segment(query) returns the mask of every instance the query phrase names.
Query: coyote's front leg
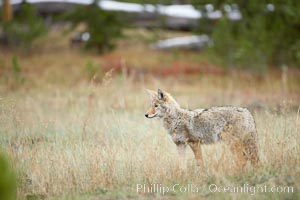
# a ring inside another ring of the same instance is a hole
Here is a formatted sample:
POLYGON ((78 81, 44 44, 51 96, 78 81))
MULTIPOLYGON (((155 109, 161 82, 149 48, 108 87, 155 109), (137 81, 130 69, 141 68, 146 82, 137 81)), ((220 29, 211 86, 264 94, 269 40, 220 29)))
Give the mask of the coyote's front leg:
POLYGON ((193 151, 195 156, 196 162, 197 160, 197 165, 202 168, 204 167, 202 155, 202 152, 200 142, 189 142, 189 145, 193 151))
POLYGON ((180 168, 184 170, 185 168, 186 170, 186 156, 185 158, 186 150, 186 144, 181 143, 177 144, 179 143, 176 144, 177 148, 177 152, 178 152, 180 158, 179 159, 180 163, 179 164, 180 168))

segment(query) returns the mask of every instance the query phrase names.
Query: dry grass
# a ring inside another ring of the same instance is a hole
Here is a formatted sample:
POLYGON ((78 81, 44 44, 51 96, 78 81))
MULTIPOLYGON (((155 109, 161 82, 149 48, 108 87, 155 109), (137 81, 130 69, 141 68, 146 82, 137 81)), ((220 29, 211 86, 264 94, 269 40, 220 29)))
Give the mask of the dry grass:
MULTIPOLYGON (((239 184, 246 182, 253 184, 267 184, 292 185, 299 190, 300 156, 299 113, 287 110, 280 114, 272 113, 267 110, 255 112, 259 136, 259 143, 262 166, 256 169, 249 168, 243 173, 237 173, 233 171, 234 161, 226 146, 220 144, 208 146, 204 146, 204 158, 207 168, 207 172, 199 171, 195 164, 192 152, 188 152, 188 165, 186 173, 180 170, 175 146, 167 135, 161 124, 156 120, 150 120, 143 117, 148 103, 148 97, 143 89, 156 85, 163 85, 166 89, 176 92, 175 96, 182 104, 193 105, 209 105, 216 94, 219 100, 214 100, 216 104, 230 101, 222 98, 222 94, 230 94, 236 97, 231 101, 236 105, 243 104, 243 99, 247 97, 240 94, 242 90, 237 91, 232 88, 215 84, 214 88, 223 88, 226 93, 214 91, 199 82, 195 81, 189 90, 184 90, 187 84, 179 86, 179 81, 171 86, 172 79, 164 81, 154 80, 143 84, 114 77, 107 85, 81 84, 75 88, 63 89, 50 89, 46 91, 35 90, 27 92, 14 92, 1 99, 1 144, 11 155, 12 161, 19 173, 20 180, 19 189, 19 196, 23 197, 29 194, 36 194, 48 197, 66 194, 98 192, 95 197, 116 192, 118 197, 126 197, 141 198, 135 191, 135 183, 160 183, 165 184, 180 183, 184 184, 191 183, 205 185, 210 183, 225 184, 239 184)), ((201 194, 204 195, 231 198, 240 198, 245 194, 237 195, 230 194, 201 194)), ((232 81, 227 80, 227 85, 232 81)))
POLYGON ((85 74, 87 60, 92 60, 98 65, 105 63, 107 58, 113 59, 115 55, 126 55, 127 62, 140 67, 144 64, 151 68, 158 64, 167 65, 170 61, 201 62, 202 58, 197 58, 194 52, 178 58, 171 53, 155 53, 145 50, 145 44, 137 44, 137 49, 124 42, 123 47, 102 57, 69 49, 66 44, 58 41, 57 44, 27 58, 26 55, 19 55, 22 71, 20 75, 25 77, 25 83, 17 83, 10 71, 10 59, 13 52, 2 52, 0 59, 2 65, 1 73, 5 75, 1 80, 0 95, 0 144, 10 155, 19 178, 18 194, 20 199, 30 198, 71 199, 124 199, 163 198, 159 195, 136 194, 136 183, 160 183, 166 185, 191 183, 206 187, 212 183, 224 185, 240 185, 246 183, 253 185, 263 185, 294 186, 294 193, 260 193, 253 196, 249 194, 215 193, 204 192, 198 193, 168 194, 165 199, 180 199, 185 198, 196 199, 203 198, 238 199, 263 198, 268 199, 299 198, 300 168, 300 127, 299 104, 300 100, 299 81, 299 73, 289 73, 287 82, 283 83, 280 77, 273 73, 261 79, 245 73, 217 75, 200 74, 195 76, 157 77, 150 75, 128 75, 105 76, 96 81, 85 74), (220 105, 250 106, 255 116, 258 130, 259 152, 262 165, 254 169, 250 166, 243 172, 233 172, 235 163, 226 146, 221 143, 202 147, 207 171, 201 171, 196 167, 192 152, 188 151, 186 171, 180 170, 176 148, 158 120, 150 120, 143 117, 149 102, 145 88, 162 88, 172 93, 182 106, 190 109, 220 105), (140 56, 139 51, 146 56, 140 56))

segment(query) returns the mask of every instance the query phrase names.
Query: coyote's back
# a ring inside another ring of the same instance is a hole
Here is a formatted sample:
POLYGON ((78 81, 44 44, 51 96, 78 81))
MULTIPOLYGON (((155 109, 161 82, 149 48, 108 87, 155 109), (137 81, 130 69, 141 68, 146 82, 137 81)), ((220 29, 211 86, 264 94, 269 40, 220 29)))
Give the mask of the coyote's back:
POLYGON ((208 109, 200 110, 195 110, 194 117, 191 118, 190 127, 189 126, 190 133, 193 137, 202 139, 202 142, 206 144, 213 143, 221 139, 221 135, 225 130, 232 129, 231 132, 233 135, 242 139, 246 135, 250 133, 256 134, 256 129, 254 119, 251 113, 246 108, 234 107, 227 106, 225 107, 213 107, 208 109))

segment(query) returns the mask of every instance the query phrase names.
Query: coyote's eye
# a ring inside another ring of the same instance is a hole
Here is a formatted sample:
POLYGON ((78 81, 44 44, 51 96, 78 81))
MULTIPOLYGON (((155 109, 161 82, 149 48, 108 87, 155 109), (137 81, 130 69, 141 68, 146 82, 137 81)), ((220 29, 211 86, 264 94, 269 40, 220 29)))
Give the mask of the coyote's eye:
POLYGON ((156 107, 158 107, 158 104, 153 105, 156 107))

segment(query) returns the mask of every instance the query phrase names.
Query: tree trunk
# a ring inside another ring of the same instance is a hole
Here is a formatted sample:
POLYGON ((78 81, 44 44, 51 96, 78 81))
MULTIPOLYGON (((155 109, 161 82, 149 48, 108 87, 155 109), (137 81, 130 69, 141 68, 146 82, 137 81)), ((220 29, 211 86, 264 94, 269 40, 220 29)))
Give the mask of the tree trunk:
POLYGON ((3 17, 4 21, 9 22, 7 21, 11 21, 13 16, 12 15, 12 7, 9 0, 4 0, 4 15, 3 17))

